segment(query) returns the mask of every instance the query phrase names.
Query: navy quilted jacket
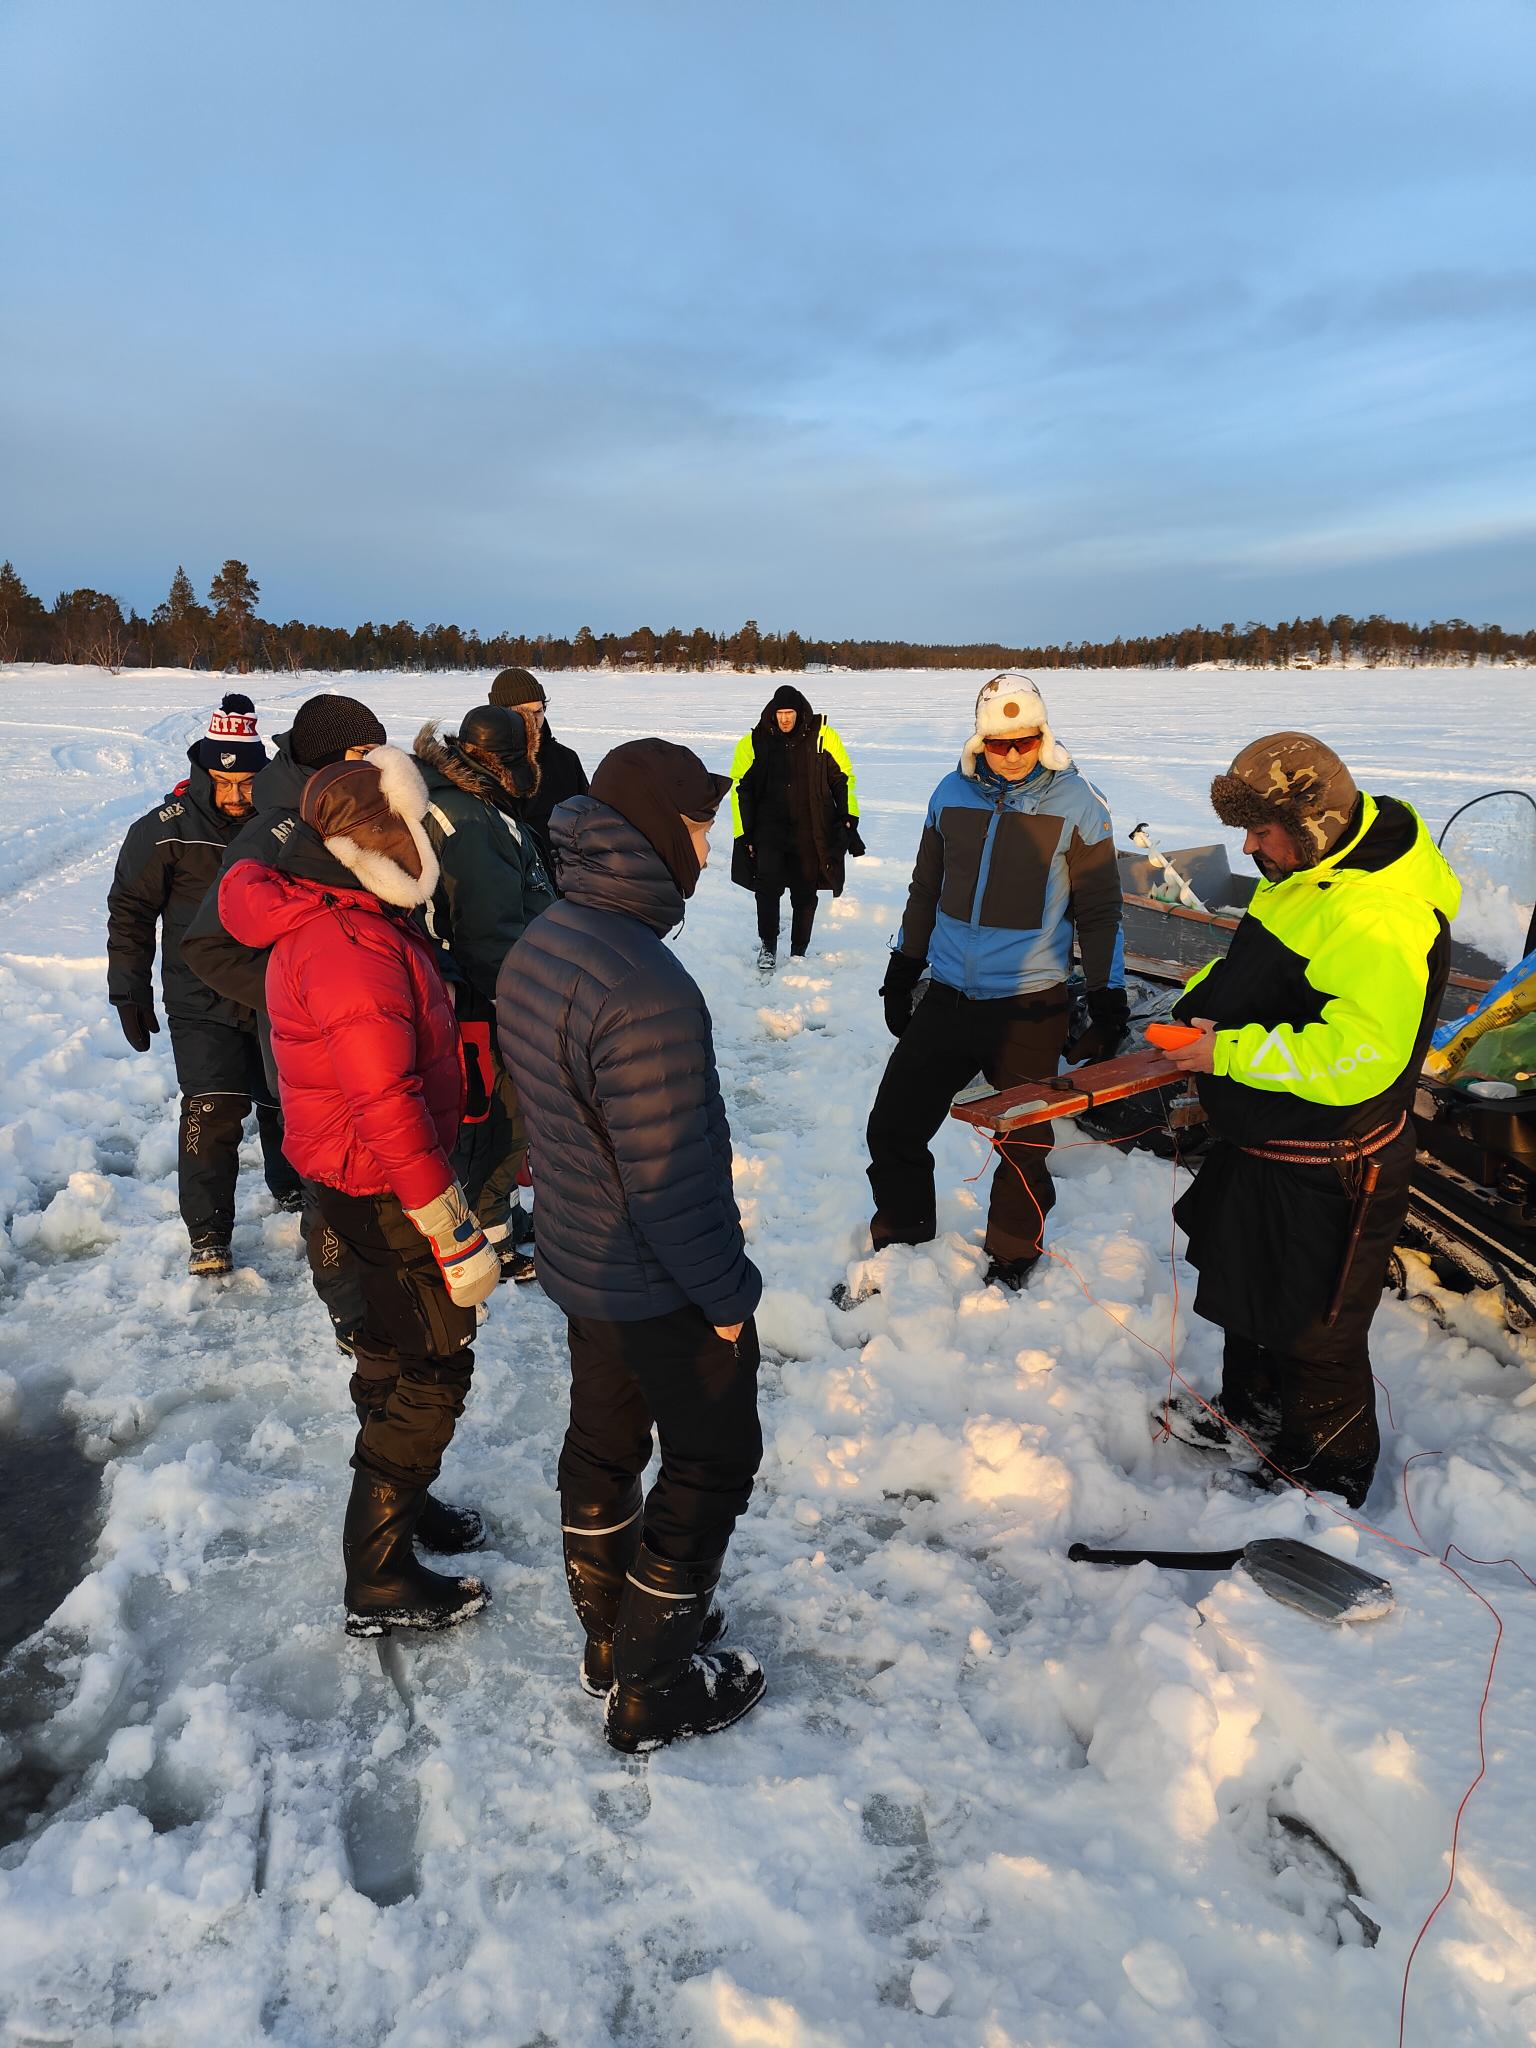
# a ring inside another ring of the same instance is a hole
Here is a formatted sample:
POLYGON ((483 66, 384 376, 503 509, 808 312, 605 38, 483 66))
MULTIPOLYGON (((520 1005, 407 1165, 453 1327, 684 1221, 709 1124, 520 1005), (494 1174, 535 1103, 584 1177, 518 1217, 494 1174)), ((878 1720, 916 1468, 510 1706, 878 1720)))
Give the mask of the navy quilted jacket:
POLYGON ((660 857, 634 826, 588 795, 558 805, 550 826, 564 897, 534 920, 503 965, 497 988, 498 1033, 527 1126, 537 1193, 537 1268, 543 1288, 568 1315, 623 1322, 664 1315, 692 1302, 714 1326, 729 1326, 754 1312, 762 1279, 746 1254, 732 1183, 730 1134, 721 1098, 708 1011, 699 988, 661 937, 683 917, 683 899, 660 857))

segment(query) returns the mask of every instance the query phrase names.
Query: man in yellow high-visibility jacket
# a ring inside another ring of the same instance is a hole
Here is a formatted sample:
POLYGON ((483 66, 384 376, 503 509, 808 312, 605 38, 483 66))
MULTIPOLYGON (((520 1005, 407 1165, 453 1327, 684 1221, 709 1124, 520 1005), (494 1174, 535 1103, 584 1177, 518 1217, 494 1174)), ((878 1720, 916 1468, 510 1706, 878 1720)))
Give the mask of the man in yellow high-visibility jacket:
POLYGON ((1227 952, 1190 981, 1174 1015, 1202 1027, 1199 1040, 1171 1056, 1194 1075, 1217 1142, 1175 1210, 1200 1278, 1195 1311, 1226 1331, 1221 1412, 1311 1490, 1338 1491, 1353 1508, 1364 1503, 1380 1450, 1367 1335, 1407 1203, 1415 1145, 1410 1108, 1449 967, 1449 930, 1461 888, 1414 809, 1396 798, 1363 794, 1336 753, 1308 734, 1280 733, 1252 742, 1212 784, 1212 804, 1223 824, 1246 831, 1244 847, 1263 877, 1227 952))
POLYGON ((803 956, 809 946, 819 890, 841 895, 846 855, 865 853, 858 829, 859 808, 854 771, 840 735, 795 686, 786 683, 777 689, 754 726, 738 742, 732 759, 733 881, 755 894, 760 949, 757 966, 766 973, 776 965, 782 898, 787 888, 791 905, 790 957, 803 956))

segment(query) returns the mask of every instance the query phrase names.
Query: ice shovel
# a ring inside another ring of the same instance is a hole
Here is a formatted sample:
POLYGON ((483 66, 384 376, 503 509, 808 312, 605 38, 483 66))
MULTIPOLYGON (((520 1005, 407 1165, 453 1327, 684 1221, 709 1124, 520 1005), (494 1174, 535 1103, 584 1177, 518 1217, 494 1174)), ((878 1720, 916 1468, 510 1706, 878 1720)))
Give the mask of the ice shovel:
POLYGON ((1277 1600, 1326 1623, 1377 1619, 1390 1611, 1395 1601, 1390 1582, 1295 1538, 1256 1539, 1239 1548, 1219 1551, 1096 1548, 1079 1542, 1071 1545, 1067 1554, 1070 1561, 1120 1566, 1149 1562, 1164 1568, 1221 1571, 1241 1565, 1261 1589, 1277 1600))

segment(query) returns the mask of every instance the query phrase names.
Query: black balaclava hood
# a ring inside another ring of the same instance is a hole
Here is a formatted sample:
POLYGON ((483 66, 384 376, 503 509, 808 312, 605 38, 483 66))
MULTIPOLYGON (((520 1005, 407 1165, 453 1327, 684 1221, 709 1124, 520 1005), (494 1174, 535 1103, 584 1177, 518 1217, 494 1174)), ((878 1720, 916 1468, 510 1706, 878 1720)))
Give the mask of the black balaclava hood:
POLYGON ((642 834, 662 860, 685 899, 692 896, 700 876, 700 866, 684 819, 711 820, 732 783, 730 777, 709 771, 692 750, 656 737, 623 743, 609 752, 593 775, 589 791, 593 799, 618 813, 642 834))
POLYGON ((789 734, 779 736, 791 740, 802 737, 814 726, 816 715, 810 703, 799 689, 789 684, 781 684, 760 715, 758 726, 766 733, 779 734, 775 714, 781 709, 793 709, 797 714, 797 723, 789 734))

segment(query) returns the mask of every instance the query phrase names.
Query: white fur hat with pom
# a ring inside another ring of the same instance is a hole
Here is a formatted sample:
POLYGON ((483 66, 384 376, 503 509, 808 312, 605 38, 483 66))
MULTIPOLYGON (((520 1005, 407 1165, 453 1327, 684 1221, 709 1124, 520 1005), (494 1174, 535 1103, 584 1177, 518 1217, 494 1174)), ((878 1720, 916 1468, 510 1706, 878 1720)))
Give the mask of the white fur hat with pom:
POLYGON ((961 759, 962 772, 974 779, 986 738, 1039 732, 1041 736, 1039 763, 1047 769, 1060 772, 1072 766, 1072 757, 1053 734, 1040 690, 1032 678, 1019 671, 1004 671, 986 683, 977 697, 974 735, 966 742, 961 759))

